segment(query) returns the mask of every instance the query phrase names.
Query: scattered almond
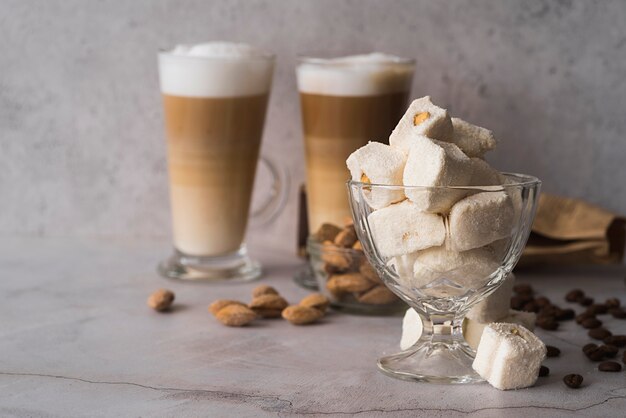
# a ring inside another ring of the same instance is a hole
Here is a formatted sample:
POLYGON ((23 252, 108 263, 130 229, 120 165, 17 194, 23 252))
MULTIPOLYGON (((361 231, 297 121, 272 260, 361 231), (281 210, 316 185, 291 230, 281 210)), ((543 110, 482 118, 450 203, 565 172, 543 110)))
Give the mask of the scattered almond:
POLYGON ((313 323, 323 317, 324 313, 321 311, 315 308, 298 305, 293 305, 288 307, 282 311, 282 317, 287 320, 291 323, 295 325, 304 325, 313 323))
POLYGON ((216 318, 223 324, 228 326, 237 327, 243 326, 248 324, 254 320, 257 316, 254 311, 245 306, 240 305, 236 304, 231 304, 221 309, 220 309, 216 315, 216 318))
POLYGON ((163 312, 168 310, 171 306, 175 298, 174 292, 166 289, 160 289, 150 295, 147 301, 148 306, 153 309, 159 312, 163 312))
POLYGON ((357 299, 359 302, 373 305, 381 305, 388 304, 394 302, 397 298, 385 285, 379 285, 367 291, 358 296, 357 299))
POLYGON ((340 247, 351 248, 356 242, 358 238, 355 229, 353 225, 346 227, 338 233, 334 240, 334 244, 340 247))
POLYGON ((255 287, 252 292, 252 296, 255 297, 263 295, 268 294, 278 295, 279 294, 277 290, 271 286, 267 285, 260 285, 256 287, 255 287))
POLYGON ((321 312, 325 313, 328 308, 330 302, 325 296, 319 293, 314 293, 305 297, 300 301, 299 305, 307 307, 314 308, 321 311, 321 312))
POLYGON ((219 299, 210 304, 208 308, 208 311, 214 315, 216 316, 219 311, 227 306, 231 305, 248 306, 242 302, 236 301, 235 300, 219 299))
POLYGON ((264 318, 277 318, 281 316, 281 311, 288 306, 288 302, 282 297, 276 294, 263 294, 253 298, 249 306, 256 314, 264 318))

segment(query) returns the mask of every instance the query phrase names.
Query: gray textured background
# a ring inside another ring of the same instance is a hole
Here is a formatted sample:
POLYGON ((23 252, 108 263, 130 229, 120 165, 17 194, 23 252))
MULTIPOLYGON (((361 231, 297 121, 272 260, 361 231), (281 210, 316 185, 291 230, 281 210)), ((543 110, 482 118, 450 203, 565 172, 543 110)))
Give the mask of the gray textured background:
MULTIPOLYGON (((160 94, 157 86, 156 48, 176 43, 218 39, 247 41, 277 52, 278 61, 263 150, 288 165, 292 178, 292 193, 303 177, 302 148, 294 71, 297 52, 328 50, 356 51, 379 50, 418 58, 413 95, 430 94, 455 114, 494 130, 502 144, 489 160, 501 169, 533 173, 545 181, 545 190, 582 198, 626 214, 626 42, 626 1, 328 1, 263 0, 253 1, 120 1, 0 0, 0 234, 162 237, 170 234, 160 94)), ((293 192, 285 215, 263 235, 275 240, 280 236, 295 237, 296 200, 293 192)), ((282 239, 286 248, 293 248, 293 241, 282 239)))

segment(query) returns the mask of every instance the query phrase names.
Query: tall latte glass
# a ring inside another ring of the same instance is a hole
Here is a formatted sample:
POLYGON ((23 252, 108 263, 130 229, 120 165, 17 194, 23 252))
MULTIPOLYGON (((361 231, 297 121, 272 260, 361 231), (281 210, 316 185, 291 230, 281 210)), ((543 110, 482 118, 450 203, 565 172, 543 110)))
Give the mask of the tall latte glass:
POLYGON ((297 77, 305 142, 307 181, 307 195, 309 230, 314 233, 323 223, 343 224, 351 215, 345 183, 350 177, 345 161, 353 151, 371 141, 388 142, 389 135, 406 109, 414 68, 414 60, 378 53, 334 58, 302 58, 297 69, 297 77))
POLYGON ((219 42, 188 46, 178 46, 172 50, 161 52, 158 57, 160 85, 163 98, 167 143, 169 180, 175 253, 158 267, 163 276, 175 278, 209 280, 233 279, 246 280, 260 276, 260 266, 248 257, 244 243, 252 193, 275 58, 247 45, 219 42))

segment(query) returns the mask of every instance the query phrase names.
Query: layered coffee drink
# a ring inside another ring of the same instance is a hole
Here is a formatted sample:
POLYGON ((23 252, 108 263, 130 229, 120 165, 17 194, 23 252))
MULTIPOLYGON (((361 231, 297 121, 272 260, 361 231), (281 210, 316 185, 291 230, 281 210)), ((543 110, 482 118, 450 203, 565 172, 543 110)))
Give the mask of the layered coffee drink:
POLYGON ((324 223, 342 224, 351 216, 345 183, 350 177, 344 161, 352 152, 374 138, 384 143, 405 110, 410 90, 414 67, 413 61, 379 53, 330 59, 304 58, 297 69, 298 88, 300 92, 301 108, 305 143, 307 178, 307 195, 309 230, 316 231, 324 223))
POLYGON ((218 42, 189 46, 179 46, 170 51, 159 54, 159 68, 161 91, 163 96, 166 131, 174 246, 181 255, 196 257, 224 257, 238 252, 244 241, 270 86, 274 59, 249 45, 218 42))

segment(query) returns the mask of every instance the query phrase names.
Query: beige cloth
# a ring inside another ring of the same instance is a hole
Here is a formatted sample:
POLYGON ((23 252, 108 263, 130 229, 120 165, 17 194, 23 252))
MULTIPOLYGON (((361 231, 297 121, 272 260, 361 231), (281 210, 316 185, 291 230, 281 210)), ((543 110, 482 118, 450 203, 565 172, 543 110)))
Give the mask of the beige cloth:
POLYGON ((521 266, 533 264, 601 264, 620 263, 623 259, 626 240, 626 220, 606 210, 577 199, 568 198, 542 193, 540 197, 531 235, 519 264, 521 266))

